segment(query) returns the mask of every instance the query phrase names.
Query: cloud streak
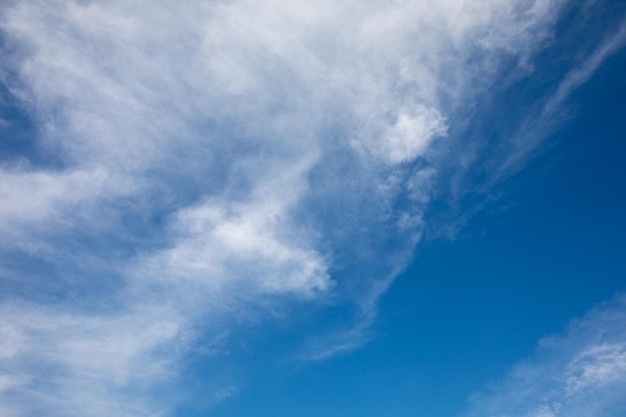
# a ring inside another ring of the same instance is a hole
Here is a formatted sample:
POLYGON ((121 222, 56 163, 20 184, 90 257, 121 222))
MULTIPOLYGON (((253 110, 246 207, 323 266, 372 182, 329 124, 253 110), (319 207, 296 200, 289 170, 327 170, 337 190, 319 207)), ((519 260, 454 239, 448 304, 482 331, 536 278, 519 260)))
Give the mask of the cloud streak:
POLYGON ((505 176, 513 174, 519 170, 529 158, 529 154, 547 137, 559 127, 568 116, 568 109, 567 102, 571 95, 575 93, 578 88, 588 82, 606 60, 623 48, 626 41, 626 21, 621 20, 616 29, 598 44, 587 58, 576 67, 571 70, 563 77, 558 86, 546 99, 538 114, 534 114, 522 123, 519 131, 511 141, 514 149, 499 169, 499 173, 493 177, 495 182, 505 176))

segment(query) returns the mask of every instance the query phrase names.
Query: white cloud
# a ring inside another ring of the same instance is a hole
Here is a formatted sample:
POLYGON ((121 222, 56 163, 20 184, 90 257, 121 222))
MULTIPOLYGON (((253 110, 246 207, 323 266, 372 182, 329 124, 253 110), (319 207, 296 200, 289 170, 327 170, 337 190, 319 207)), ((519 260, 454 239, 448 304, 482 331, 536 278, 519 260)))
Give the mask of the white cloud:
POLYGON ((37 308, 12 304, 4 306, 0 313, 0 325, 2 329, 2 389, 3 405, 18 415, 35 415, 42 412, 52 416, 72 415, 105 415, 112 412, 121 415, 154 415, 153 399, 146 396, 150 385, 172 375, 172 360, 176 360, 175 347, 186 343, 179 316, 165 307, 136 305, 134 311, 121 311, 103 315, 96 312, 62 311, 57 308, 37 308))
POLYGON ((11 284, 1 321, 6 338, 0 350, 6 361, 0 396, 8 415, 41 415, 46 406, 63 416, 157 415, 168 407, 150 399, 150 391, 167 380, 175 380, 178 356, 197 340, 198 323, 212 322, 201 339, 219 338, 237 316, 263 303, 325 299, 355 302, 361 321, 346 338, 333 338, 310 357, 325 357, 360 346, 375 315, 376 301, 406 264, 422 234, 424 212, 438 167, 431 154, 458 121, 471 114, 472 103, 494 82, 503 62, 516 61, 525 66, 548 36, 563 1, 325 1, 308 4, 279 0, 206 2, 51 1, 7 2, 0 7, 1 24, 9 52, 2 64, 2 80, 37 123, 36 147, 61 161, 54 169, 33 163, 0 165, 0 230, 12 240, 0 247, 7 258, 17 252, 44 263, 46 271, 25 271, 12 264, 1 269, 11 284), (19 283, 25 275, 37 290, 23 298, 19 283))
POLYGON ((592 346, 579 354, 571 362, 568 367, 566 388, 565 389, 567 397, 578 395, 586 390, 597 388, 601 388, 626 378, 626 352, 624 344, 602 344, 592 346))
POLYGON ((301 181, 299 172, 303 168, 296 165, 296 169, 282 170, 266 184, 260 185, 251 201, 235 202, 224 200, 207 200, 198 205, 181 209, 173 219, 171 234, 175 236, 173 246, 151 254, 138 262, 133 273, 141 283, 147 278, 149 286, 158 280, 175 291, 186 286, 182 283, 191 281, 199 290, 203 288, 211 292, 239 286, 245 287, 247 292, 276 293, 288 292, 304 296, 312 296, 316 293, 326 291, 332 284, 329 277, 325 260, 300 237, 300 242, 294 240, 294 231, 289 218, 289 205, 297 201, 301 181))
POLYGON ((565 417, 621 416, 626 408, 626 297, 621 296, 610 302, 596 307, 582 318, 571 323, 565 335, 548 337, 541 341, 533 358, 519 364, 490 392, 474 396, 468 416, 495 417, 565 417))
POLYGON ((399 109, 394 121, 386 126, 382 132, 370 132, 371 137, 366 139, 366 146, 373 154, 378 155, 388 163, 395 164, 413 161, 418 157, 423 155, 434 139, 445 136, 447 131, 447 125, 442 115, 435 109, 426 107, 422 105, 416 105, 410 109, 399 109))

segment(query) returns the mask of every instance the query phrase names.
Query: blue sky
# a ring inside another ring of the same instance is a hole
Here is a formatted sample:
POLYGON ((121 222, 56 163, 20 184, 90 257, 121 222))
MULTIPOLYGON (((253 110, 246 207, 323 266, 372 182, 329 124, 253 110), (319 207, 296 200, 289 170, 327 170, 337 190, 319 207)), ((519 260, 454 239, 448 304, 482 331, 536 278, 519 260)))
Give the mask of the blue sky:
POLYGON ((7 417, 54 416, 261 416, 614 417, 626 413, 626 309, 625 280, 626 186, 623 97, 626 90, 626 5, 622 2, 547 0, 301 2, 232 0, 195 2, 49 1, 6 1, 0 8, 0 352, 0 414, 7 417))

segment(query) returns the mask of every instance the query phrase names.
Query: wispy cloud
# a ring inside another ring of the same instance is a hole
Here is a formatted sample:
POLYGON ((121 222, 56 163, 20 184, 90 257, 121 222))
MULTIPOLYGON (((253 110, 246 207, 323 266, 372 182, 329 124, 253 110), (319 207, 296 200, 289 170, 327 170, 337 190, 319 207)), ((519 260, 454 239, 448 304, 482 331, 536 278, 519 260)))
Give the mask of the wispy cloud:
POLYGON ((488 392, 474 396, 468 416, 495 417, 550 417, 571 416, 602 417, 622 416, 626 407, 626 298, 622 295, 610 302, 597 306, 582 318, 571 322, 565 334, 547 337, 541 340, 534 357, 515 366, 504 379, 488 392))
POLYGON ((532 114, 522 122, 520 129, 510 142, 514 149, 508 156, 499 169, 498 175, 493 175, 495 182, 503 176, 511 175, 523 167, 528 159, 530 153, 537 148, 540 143, 548 137, 562 124, 564 119, 569 116, 567 102, 571 95, 591 78, 608 58, 623 48, 626 42, 626 21, 622 20, 616 29, 607 35, 605 39, 601 41, 584 61, 564 75, 562 79, 554 91, 548 96, 537 114, 532 114))
MULTIPOLYGON (((481 210, 491 201, 498 198, 499 185, 526 168, 532 159, 547 149, 546 143, 554 143, 550 140, 562 125, 576 115, 576 102, 571 97, 594 76, 611 57, 622 50, 626 42, 626 25, 621 15, 615 16, 615 20, 590 34, 583 42, 578 26, 594 20, 594 13, 602 13, 602 8, 597 1, 591 0, 565 6, 568 16, 563 19, 560 35, 565 38, 545 42, 543 52, 559 56, 569 64, 563 69, 551 68, 552 75, 560 73, 560 77, 548 83, 542 78, 541 71, 532 61, 521 61, 517 71, 511 71, 499 79, 500 84, 494 84, 494 92, 490 99, 490 107, 481 109, 490 115, 481 117, 473 113, 476 121, 460 123, 461 129, 449 139, 450 148, 438 156, 436 165, 443 174, 436 177, 440 193, 445 195, 445 205, 450 206, 430 226, 434 236, 454 237, 460 228, 477 212, 481 210), (524 88, 516 89, 516 83, 520 80, 533 84, 533 74, 537 74, 539 84, 532 89, 524 88), (561 43, 576 43, 578 50, 561 51, 561 43), (511 95, 517 99, 511 101, 511 95)), ((459 120, 463 120, 464 113, 459 113, 459 120)))
POLYGON ((546 43, 564 1, 324 1, 313 4, 284 1, 189 2, 175 6, 171 2, 55 1, 7 2, 0 9, 4 43, 1 78, 18 104, 36 122, 36 148, 59 161, 52 167, 32 162, 27 156, 0 165, 0 222, 4 289, 2 319, 0 397, 7 416, 54 415, 65 416, 156 415, 167 412, 167 401, 154 401, 156 391, 167 381, 175 384, 182 354, 203 341, 221 338, 268 303, 280 310, 294 303, 352 303, 357 323, 345 337, 320 337, 323 343, 307 356, 320 359, 360 346, 367 340, 367 327, 375 317, 376 301, 408 262, 424 231, 424 214, 442 163, 480 96, 487 94, 505 64, 524 74, 535 53, 546 43))

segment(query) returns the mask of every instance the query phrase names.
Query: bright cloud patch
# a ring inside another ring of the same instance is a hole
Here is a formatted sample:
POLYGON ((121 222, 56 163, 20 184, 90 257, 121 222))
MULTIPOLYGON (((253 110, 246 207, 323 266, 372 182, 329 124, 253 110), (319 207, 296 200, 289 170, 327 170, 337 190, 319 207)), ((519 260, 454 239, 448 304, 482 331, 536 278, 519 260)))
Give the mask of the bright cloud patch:
POLYGON ((370 140, 368 147, 372 153, 379 156, 389 163, 394 164, 413 161, 418 157, 422 156, 434 139, 445 136, 447 129, 446 122, 440 113, 435 109, 417 105, 412 110, 401 109, 395 118, 395 122, 385 126, 383 132, 376 132, 370 140))

